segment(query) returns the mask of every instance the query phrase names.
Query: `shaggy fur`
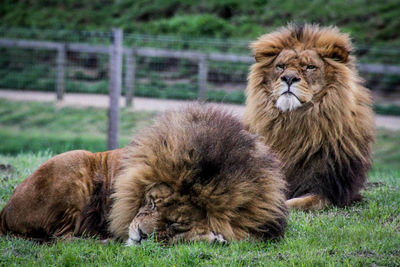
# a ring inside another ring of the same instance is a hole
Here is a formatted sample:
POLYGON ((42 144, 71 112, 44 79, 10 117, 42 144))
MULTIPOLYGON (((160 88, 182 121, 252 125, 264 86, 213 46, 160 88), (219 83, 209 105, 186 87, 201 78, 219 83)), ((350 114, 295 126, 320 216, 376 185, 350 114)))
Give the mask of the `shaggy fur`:
POLYGON ((62 236, 66 237, 88 235, 97 235, 104 238, 110 236, 107 229, 108 225, 106 221, 110 206, 109 199, 112 181, 119 169, 120 156, 123 150, 116 150, 98 153, 92 153, 81 150, 76 150, 57 155, 47 161, 17 187, 0 214, 0 234, 11 234, 26 238, 31 238, 43 241, 49 240, 54 237, 62 236))
POLYGON ((113 237, 124 241, 128 239, 136 243, 146 235, 155 232, 159 240, 174 242, 178 240, 199 240, 218 241, 243 239, 249 237, 262 240, 280 237, 285 229, 287 215, 284 192, 285 183, 277 160, 255 136, 247 132, 239 121, 230 115, 212 108, 198 106, 182 111, 170 112, 164 115, 152 126, 142 131, 127 148, 94 154, 86 151, 73 151, 55 156, 46 162, 16 188, 10 199, 0 214, 0 234, 11 234, 27 238, 45 240, 61 236, 98 236, 102 238, 113 237))
POLYGON ((272 150, 277 153, 289 186, 287 206, 308 209, 321 208, 330 203, 339 206, 345 206, 360 198, 359 192, 362 187, 371 164, 371 144, 374 138, 374 124, 369 91, 363 86, 355 67, 355 58, 351 55, 352 47, 349 37, 334 27, 319 27, 315 25, 289 26, 269 34, 264 35, 250 45, 257 61, 251 68, 248 80, 246 109, 244 119, 246 127, 251 132, 261 135, 265 144, 269 145, 272 150))
POLYGON ((128 227, 131 223, 135 226, 135 217, 143 204, 145 196, 148 188, 158 187, 156 194, 161 195, 152 197, 157 207, 159 221, 156 228, 160 239, 175 240, 196 240, 214 233, 222 235, 226 240, 239 240, 249 237, 264 240, 281 236, 286 224, 286 211, 284 191, 284 180, 279 168, 279 162, 258 139, 255 135, 249 134, 238 120, 227 114, 212 108, 202 108, 198 106, 188 110, 166 113, 151 127, 141 132, 127 148, 123 161, 123 170, 116 179, 114 201, 110 218, 111 222, 110 227, 112 234, 124 240, 128 240, 128 227), (177 231, 172 227, 178 227, 177 231))

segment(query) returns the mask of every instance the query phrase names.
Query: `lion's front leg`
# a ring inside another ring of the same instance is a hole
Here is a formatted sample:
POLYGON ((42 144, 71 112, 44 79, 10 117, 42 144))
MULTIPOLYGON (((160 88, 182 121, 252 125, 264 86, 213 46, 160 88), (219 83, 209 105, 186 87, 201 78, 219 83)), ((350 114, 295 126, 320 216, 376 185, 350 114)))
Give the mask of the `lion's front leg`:
POLYGON ((197 234, 192 232, 190 233, 184 233, 174 236, 173 240, 171 240, 171 243, 175 243, 179 241, 193 242, 196 241, 205 241, 209 243, 227 244, 228 242, 221 234, 217 234, 211 231, 210 232, 204 233, 197 233, 197 234))
POLYGON ((324 197, 320 195, 314 194, 310 194, 312 195, 305 195, 301 197, 293 198, 286 201, 286 204, 289 209, 310 210, 319 210, 327 207, 330 203, 331 202, 324 197))
POLYGON ((210 232, 210 233, 202 235, 195 236, 190 240, 193 241, 198 241, 196 240, 202 241, 206 241, 210 243, 217 243, 224 244, 228 243, 226 239, 220 234, 215 234, 214 232, 210 232))

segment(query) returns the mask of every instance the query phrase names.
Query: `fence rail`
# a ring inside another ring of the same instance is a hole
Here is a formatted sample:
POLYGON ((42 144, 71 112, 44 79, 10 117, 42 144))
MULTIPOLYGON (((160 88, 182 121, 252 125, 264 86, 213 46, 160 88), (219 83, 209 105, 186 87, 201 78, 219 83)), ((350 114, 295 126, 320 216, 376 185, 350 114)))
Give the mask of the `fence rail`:
MULTIPOLYGON (((123 47, 123 53, 126 57, 126 70, 124 79, 129 85, 126 89, 127 98, 126 102, 127 106, 131 105, 134 88, 134 84, 136 68, 136 56, 184 59, 197 62, 198 66, 198 97, 202 100, 205 94, 207 81, 207 71, 208 73, 207 61, 217 61, 246 63, 250 64, 254 63, 254 58, 250 56, 246 56, 233 54, 213 52, 187 51, 172 50, 166 49, 142 47, 123 47)), ((57 99, 61 100, 65 90, 64 79, 65 75, 64 67, 66 60, 66 52, 72 52, 91 53, 110 54, 112 46, 77 43, 71 43, 25 40, 16 39, 0 38, 0 47, 6 47, 35 49, 50 50, 57 51, 57 80, 56 87, 57 99)), ((357 66, 361 72, 383 74, 400 74, 400 66, 390 65, 370 64, 362 63, 357 66)))
MULTIPOLYGON (((224 73, 215 72, 215 62, 227 62, 245 64, 253 64, 255 61, 253 57, 228 53, 169 49, 133 46, 131 47, 123 47, 122 31, 114 29, 108 37, 112 37, 110 45, 99 45, 82 43, 28 40, 22 39, 0 38, 0 47, 30 49, 52 51, 56 52, 55 69, 56 74, 55 83, 50 88, 55 87, 56 95, 57 100, 62 100, 66 89, 67 69, 68 65, 67 52, 108 55, 109 86, 108 89, 110 100, 108 127, 108 149, 118 148, 119 117, 119 97, 121 93, 121 89, 122 79, 125 83, 126 106, 131 106, 133 99, 135 87, 135 79, 140 80, 140 68, 136 68, 140 61, 137 57, 158 58, 169 58, 189 61, 193 65, 197 64, 197 69, 189 72, 191 76, 197 77, 197 98, 203 101, 211 90, 207 92, 208 81, 213 80, 223 79, 229 69, 224 73), (123 77, 122 67, 124 55, 125 57, 125 77, 123 77)), ((400 75, 400 66, 392 65, 370 64, 361 63, 357 66, 360 72, 366 73, 387 74, 395 74, 400 75)), ((225 77, 225 81, 230 81, 229 87, 235 86, 236 82, 225 77)), ((185 76, 187 83, 194 83, 185 76)), ((240 78, 245 82, 245 76, 240 78)))

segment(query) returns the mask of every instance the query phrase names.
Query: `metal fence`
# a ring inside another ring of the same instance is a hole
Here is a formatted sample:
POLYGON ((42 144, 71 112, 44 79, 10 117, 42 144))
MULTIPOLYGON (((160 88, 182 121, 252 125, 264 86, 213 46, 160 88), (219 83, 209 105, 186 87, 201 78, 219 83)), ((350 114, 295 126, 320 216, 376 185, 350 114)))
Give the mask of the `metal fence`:
MULTIPOLYGON (((127 95, 128 105, 132 95, 152 97, 184 99, 201 99, 218 101, 243 102, 248 70, 253 61, 248 48, 249 41, 239 40, 198 39, 128 34, 124 34, 123 45, 124 62, 122 64, 123 79, 122 93, 127 95)), ((64 92, 108 93, 109 85, 109 55, 112 38, 111 32, 66 31, 13 29, 0 29, 0 88, 57 91, 59 100, 64 92)), ((400 68, 399 64, 400 52, 399 48, 358 46, 356 53, 360 62, 359 69, 370 88, 388 93, 400 91, 400 68)))

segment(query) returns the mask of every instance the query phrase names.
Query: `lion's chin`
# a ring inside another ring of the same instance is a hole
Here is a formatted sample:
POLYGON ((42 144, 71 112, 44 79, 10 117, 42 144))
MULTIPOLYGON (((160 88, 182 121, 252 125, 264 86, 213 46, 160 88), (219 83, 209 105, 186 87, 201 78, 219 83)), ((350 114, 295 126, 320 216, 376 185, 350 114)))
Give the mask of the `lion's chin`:
POLYGON ((279 109, 284 112, 290 111, 294 110, 298 108, 302 105, 300 101, 299 101, 297 97, 291 94, 283 94, 277 99, 276 106, 279 109))

